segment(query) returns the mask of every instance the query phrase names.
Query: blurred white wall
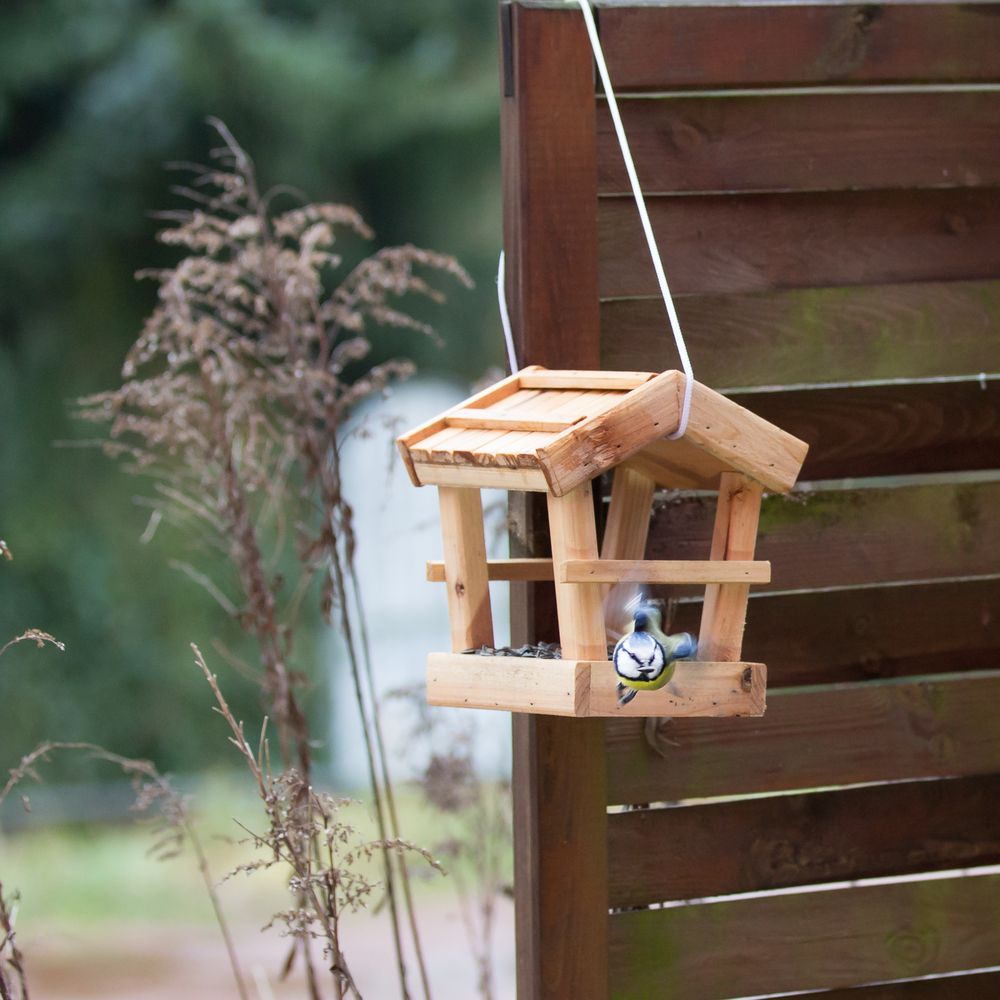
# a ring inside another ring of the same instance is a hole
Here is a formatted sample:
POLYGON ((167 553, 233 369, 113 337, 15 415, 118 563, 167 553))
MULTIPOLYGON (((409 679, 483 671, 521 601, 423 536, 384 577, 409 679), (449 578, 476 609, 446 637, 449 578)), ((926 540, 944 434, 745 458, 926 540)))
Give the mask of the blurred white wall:
MULTIPOLYGON (((344 478, 355 513, 360 584, 369 622, 378 694, 423 683, 427 652, 451 649, 444 586, 426 582, 425 561, 441 558, 442 549, 436 488, 413 487, 394 446, 395 435, 417 425, 470 395, 470 386, 439 380, 414 380, 396 389, 388 399, 378 401, 362 415, 366 435, 353 435, 344 452, 344 478), (391 428, 386 421, 399 419, 391 428)), ((343 789, 362 788, 368 780, 350 672, 338 636, 331 630, 324 645, 324 660, 331 675, 331 739, 335 783, 343 789)), ((474 724, 477 759, 485 774, 509 774, 510 714, 456 709, 435 710, 462 714, 461 724, 474 724)), ((387 739, 394 763, 393 777, 408 778, 416 747, 404 746, 401 712, 391 704, 383 715, 387 739)), ((484 506, 490 510, 486 539, 492 558, 507 555, 507 539, 502 529, 506 506, 505 492, 484 490, 484 506)), ((490 585, 497 645, 509 643, 509 585, 490 585)))

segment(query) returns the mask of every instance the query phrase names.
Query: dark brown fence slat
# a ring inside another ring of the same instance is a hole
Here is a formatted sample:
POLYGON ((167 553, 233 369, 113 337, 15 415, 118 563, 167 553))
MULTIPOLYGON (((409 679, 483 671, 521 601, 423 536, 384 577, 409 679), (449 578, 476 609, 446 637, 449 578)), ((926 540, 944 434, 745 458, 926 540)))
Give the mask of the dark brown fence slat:
MULTIPOLYGON (((993 575, 997 570, 997 554, 1000 550, 1000 482, 906 486, 882 489, 834 490, 764 498, 756 557, 772 561, 772 584, 753 588, 758 592, 857 586, 875 583, 993 575)), ((679 498, 658 506, 652 520, 647 559, 702 559, 709 553, 715 500, 696 496, 679 498)))
POLYGON ((679 808, 637 810, 609 815, 609 872, 610 906, 616 909, 668 901, 821 883, 1000 863, 1000 774, 982 777, 915 782, 679 808))
POLYGON ((1000 382, 973 381, 929 383, 748 394, 732 397, 753 411, 808 442, 811 448, 799 478, 805 480, 995 469, 1000 467, 1000 382))
MULTIPOLYGON (((806 593, 751 596, 743 648, 745 660, 767 663, 770 687, 846 682, 964 670, 983 670, 1000 668, 1000 577, 982 580, 806 593)), ((700 624, 701 601, 678 604, 672 622, 672 630, 697 632, 700 624)))
POLYGON ((1000 996, 1000 972, 981 972, 926 980, 904 981, 851 989, 827 991, 806 994, 818 1000, 895 1000, 982 1000, 1000 996))
POLYGON ((916 681, 882 681, 834 687, 769 691, 766 716, 759 719, 721 720, 660 720, 650 743, 641 720, 614 719, 608 723, 608 804, 642 803, 894 780, 984 774, 1000 770, 1000 728, 997 724, 997 705, 1000 701, 1000 672, 916 681))
POLYGON ((759 898, 622 913, 611 916, 611 995, 617 1000, 641 1000, 668 996, 674 1000, 710 1000, 799 989, 843 987, 875 981, 984 967, 1000 955, 1000 876, 982 875, 840 889, 821 893, 782 894, 759 898))
MULTIPOLYGON (((743 293, 770 289, 994 278, 1000 271, 1000 188, 975 189, 880 191, 655 197, 648 200, 649 213, 674 293, 743 293)), ((658 294, 655 279, 633 202, 624 196, 599 200, 599 290, 602 298, 658 294)))
MULTIPOLYGON (((622 116, 644 193, 974 187, 1000 183, 1000 98, 993 91, 933 93, 917 91, 906 93, 830 93, 760 97, 635 99, 621 102, 622 116)), ((629 193, 630 189, 608 110, 602 101, 597 120, 598 187, 601 194, 629 193)))
MULTIPOLYGON (((699 379, 713 388, 956 375, 995 370, 1000 366, 1000 281, 971 281, 788 290, 727 296, 680 296, 675 302, 699 379)), ((662 302, 659 298, 608 300, 601 305, 601 365, 606 368, 624 370, 678 366, 662 302)))
POLYGON ((758 5, 606 7, 600 11, 601 35, 613 83, 620 90, 645 90, 806 84, 883 83, 922 81, 990 81, 1000 78, 1000 20, 997 3, 982 4, 786 5, 760 10, 758 5))

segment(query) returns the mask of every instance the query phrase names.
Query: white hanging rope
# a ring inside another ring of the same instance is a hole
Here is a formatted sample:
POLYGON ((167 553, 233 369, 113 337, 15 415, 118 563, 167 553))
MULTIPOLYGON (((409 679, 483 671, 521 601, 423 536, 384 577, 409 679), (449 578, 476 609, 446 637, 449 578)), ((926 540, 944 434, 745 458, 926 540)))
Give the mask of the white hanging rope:
POLYGON ((497 294, 499 310, 501 319, 511 374, 515 374, 520 370, 517 360, 505 292, 505 251, 501 250, 499 256, 497 275, 497 294))
POLYGON ((682 437, 686 431, 690 412, 694 379, 693 370, 662 264, 636 171, 612 86, 589 0, 576 0, 583 14, 595 60, 601 80, 638 211, 661 294, 667 313, 686 379, 679 426, 669 437, 674 440, 682 437))

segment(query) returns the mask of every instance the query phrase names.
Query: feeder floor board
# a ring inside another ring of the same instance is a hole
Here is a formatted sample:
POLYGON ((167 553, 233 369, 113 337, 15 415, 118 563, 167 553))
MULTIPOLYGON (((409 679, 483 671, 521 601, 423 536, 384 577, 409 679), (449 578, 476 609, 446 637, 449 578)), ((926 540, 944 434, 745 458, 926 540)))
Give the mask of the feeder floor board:
POLYGON ((754 663, 678 661, 673 679, 659 691, 641 691, 624 707, 617 702, 617 676, 610 661, 569 660, 452 653, 430 653, 427 668, 427 700, 432 705, 578 717, 747 717, 765 714, 766 666, 754 663))

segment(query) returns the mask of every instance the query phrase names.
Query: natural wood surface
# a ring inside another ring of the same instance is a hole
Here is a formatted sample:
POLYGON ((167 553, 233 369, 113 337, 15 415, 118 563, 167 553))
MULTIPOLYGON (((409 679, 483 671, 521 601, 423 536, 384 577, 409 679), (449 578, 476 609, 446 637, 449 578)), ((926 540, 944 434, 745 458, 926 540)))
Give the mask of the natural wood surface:
MULTIPOLYGON (((1000 479, 975 482, 798 492, 786 497, 771 495, 763 500, 756 557, 772 564, 772 583, 760 587, 761 592, 871 585, 877 583, 936 580, 995 574, 1000 546, 1000 479)), ((647 553, 649 559, 695 559, 708 557, 715 505, 713 497, 689 496, 655 508, 647 553)))
MULTIPOLYGON (((995 187, 982 189, 816 192, 714 196, 655 197, 647 199, 649 213, 674 294, 743 293, 770 289, 995 278, 1000 271, 1000 195, 995 187)), ((600 297, 656 295, 657 286, 633 203, 628 198, 601 198, 599 209, 600 297)))
MULTIPOLYGON (((752 559, 755 550, 762 492, 759 484, 743 476, 733 473, 722 473, 709 558, 714 561, 731 560, 738 562, 752 559)), ((704 660, 739 661, 741 654, 749 591, 749 582, 712 582, 706 587, 701 622, 698 634, 698 658, 704 660)))
POLYGON ((1000 995, 1000 972, 970 972, 963 974, 920 980, 906 980, 851 989, 824 991, 820 994, 810 993, 803 996, 826 1000, 977 1000, 1000 995))
POLYGON ((1000 697, 1000 672, 957 674, 925 680, 885 681, 798 690, 770 689, 767 714, 759 720, 672 720, 661 725, 650 744, 636 720, 613 720, 608 723, 608 804, 655 802, 890 780, 982 774, 1000 771, 1000 728, 996 723, 996 706, 1000 697))
MULTIPOLYGON (((397 447, 414 485, 419 486, 423 484, 415 472, 413 459, 410 454, 410 449, 419 442, 445 427, 445 422, 441 416, 437 416, 413 429, 396 440, 397 447)), ((513 374, 484 389, 466 401, 469 407, 494 404, 516 393, 520 384, 520 380, 526 372, 522 372, 513 374)))
MULTIPOLYGON (((506 252, 506 294, 519 362, 582 369, 599 369, 599 351, 595 199, 596 183, 592 57, 578 10, 538 10, 501 5, 501 156, 503 176, 503 239, 506 252)), ((513 720, 513 814, 518 1000, 555 1000, 562 997, 607 998, 607 903, 604 726, 601 721, 515 714, 513 720)), ((512 585, 512 630, 518 643, 553 634, 550 585, 512 585)), ((514 499, 529 550, 513 554, 543 557, 545 505, 538 496, 514 499)))
POLYGON ((884 83, 939 81, 995 81, 1000 75, 1000 25, 996 16, 997 4, 939 3, 892 3, 873 6, 822 4, 777 5, 763 13, 756 4, 609 6, 600 12, 601 39, 616 90, 777 86, 804 84, 884 83))
MULTIPOLYGON (((613 472, 611 494, 603 527, 600 552, 602 560, 621 559, 643 560, 647 542, 655 484, 652 478, 639 471, 620 464, 613 472)), ((606 632, 609 641, 616 638, 628 627, 634 602, 639 596, 640 588, 638 583, 622 584, 613 581, 601 588, 606 632), (608 598, 617 583, 616 598, 612 603, 608 598)))
MULTIPOLYGON (((996 468, 1000 462, 1000 380, 971 379, 958 382, 907 384, 739 395, 733 398, 767 420, 772 421, 809 441, 810 450, 799 478, 816 479, 941 472, 996 468)), ((1000 369, 1000 346, 993 366, 1000 369)))
MULTIPOLYGON (((1000 184, 1000 104, 994 91, 919 92, 801 92, 772 96, 703 97, 623 100, 620 109, 644 193, 689 192, 892 189, 897 188, 977 187, 1000 184)), ((599 104, 597 123, 598 186, 601 194, 630 192, 619 147, 606 106, 599 104)))
POLYGON ((646 548, 655 483, 649 477, 619 466, 614 472, 607 518, 601 546, 601 558, 605 560, 616 559, 643 559, 646 548))
POLYGON ((628 467, 653 479, 658 486, 670 489, 716 489, 721 473, 736 470, 777 492, 788 492, 799 476, 809 445, 775 423, 766 421, 751 409, 758 401, 752 396, 747 397, 750 407, 742 406, 695 381, 688 426, 683 438, 676 440, 661 438, 646 445, 628 460, 628 467))
POLYGON ((797 893, 615 914, 611 918, 610 995, 618 1000, 647 1000, 652 997, 700 1000, 866 984, 887 979, 978 968, 992 964, 1000 952, 1000 875, 982 875, 841 888, 821 894, 797 893))
POLYGON ((556 598, 559 621, 559 636, 563 656, 567 659, 605 660, 607 646, 601 597, 598 589, 564 582, 560 571, 562 564, 569 560, 596 559, 598 555, 595 519, 591 484, 585 483, 564 496, 548 496, 548 511, 553 563, 556 571, 556 598))
POLYGON ((571 560, 561 565, 560 582, 579 583, 609 583, 628 582, 697 584, 770 583, 770 564, 762 561, 726 561, 722 559, 679 561, 657 561, 601 558, 594 560, 571 560))
POLYGON ((717 663, 677 661, 673 678, 665 687, 655 691, 641 691, 626 705, 618 705, 617 687, 618 679, 610 661, 591 663, 589 702, 589 714, 598 716, 643 718, 669 716, 673 718, 700 717, 736 717, 759 716, 764 715, 766 690, 766 668, 763 664, 739 663, 717 663))
POLYGON ((429 704, 449 707, 494 709, 503 711, 537 713, 560 716, 586 716, 589 707, 590 664, 582 661, 435 653, 430 653, 427 665, 427 698, 429 704))
MULTIPOLYGON (((998 369, 997 331, 1000 327, 1000 280, 986 280, 783 290, 734 295, 677 296, 676 305, 690 353, 697 361, 698 378, 713 388, 916 378, 975 374, 998 369)), ((669 364, 673 354, 662 301, 658 297, 607 301, 601 305, 602 367, 629 367, 658 358, 669 364)))
POLYGON ((446 426, 474 429, 489 429, 515 431, 534 431, 552 433, 560 433, 572 425, 572 421, 549 419, 538 417, 519 417, 515 415, 508 416, 480 411, 470 408, 466 408, 449 412, 444 418, 446 426))
MULTIPOLYGON (((695 382, 688 425, 683 440, 774 491, 785 492, 793 486, 799 476, 810 445, 778 425, 766 422, 755 412, 741 406, 709 389, 699 382, 695 382)), ((655 443, 650 452, 667 451, 676 443, 668 440, 655 443)))
MULTIPOLYGON (((487 561, 487 573, 489 581, 550 581, 554 579, 552 559, 518 558, 516 559, 492 560, 487 561)), ((428 582, 445 583, 444 563, 440 561, 428 561, 426 565, 426 575, 428 582)))
MULTIPOLYGON (((772 687, 856 681, 953 671, 996 669, 1000 663, 1000 576, 963 581, 783 594, 750 594, 743 648, 745 658, 767 663, 772 687)), ((702 603, 694 599, 676 605, 669 630, 697 633, 702 603)))
POLYGON ((544 492, 549 487, 541 470, 526 468, 503 468, 477 465, 439 464, 416 462, 412 466, 420 484, 472 488, 493 488, 513 490, 544 492))
MULTIPOLYGON (((680 393, 684 377, 678 371, 668 370, 647 381, 627 394, 614 408, 577 424, 538 449, 538 457, 552 493, 561 496, 620 463, 649 443, 676 430, 680 419, 680 393)), ((776 429, 766 429, 766 436, 774 436, 776 429)))
POLYGON ((426 680, 428 703, 441 706, 577 717, 719 717, 760 716, 765 708, 766 670, 762 664, 678 662, 673 679, 666 688, 653 692, 641 692, 626 707, 617 704, 617 677, 611 663, 605 659, 597 661, 483 655, 463 653, 431 653, 428 657, 426 680))
POLYGON ((456 652, 485 645, 493 646, 493 625, 486 564, 485 534, 480 490, 441 486, 439 490, 440 513, 452 648, 456 652))
POLYGON ((532 371, 522 374, 521 385, 525 388, 550 389, 614 390, 633 390, 656 376, 656 372, 636 371, 607 371, 540 369, 536 366, 532 371))
POLYGON ((825 792, 777 796, 686 807, 631 810, 609 815, 609 871, 610 905, 615 908, 647 905, 666 900, 686 899, 872 877, 961 868, 1000 863, 1000 774, 927 782, 909 782, 825 792))
POLYGON ((511 40, 501 57, 501 156, 503 179, 503 242, 506 252, 506 294, 519 362, 557 367, 597 368, 598 299, 596 293, 597 245, 596 221, 592 212, 581 210, 596 199, 593 67, 583 61, 589 47, 578 9, 536 10, 514 4, 501 6, 501 36, 511 40))

